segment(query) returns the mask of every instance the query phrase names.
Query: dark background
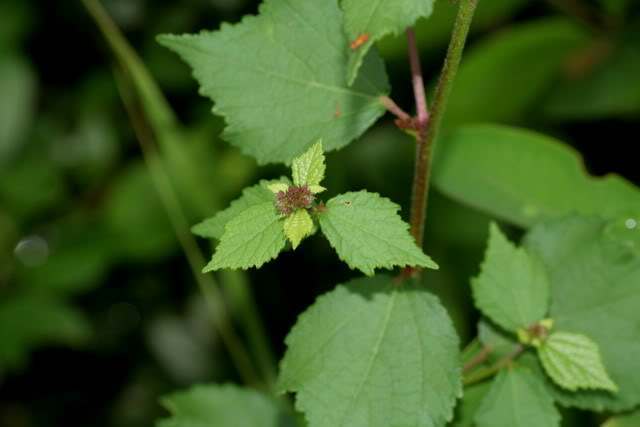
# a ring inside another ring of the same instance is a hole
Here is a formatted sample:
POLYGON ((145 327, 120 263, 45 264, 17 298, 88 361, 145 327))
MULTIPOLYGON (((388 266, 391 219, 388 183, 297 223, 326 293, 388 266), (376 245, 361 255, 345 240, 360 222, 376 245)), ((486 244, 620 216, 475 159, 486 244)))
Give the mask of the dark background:
MULTIPOLYGON (((17 83, 0 73, 9 87, 26 87, 21 93, 0 93, 1 113, 21 109, 22 127, 5 143, 14 147, 0 155, 0 426, 145 426, 164 413, 157 400, 164 394, 195 382, 239 380, 211 327, 200 295, 143 165, 140 152, 112 76, 113 60, 107 45, 79 1, 4 0, 0 6, 0 64, 18 64, 17 83), (64 307, 50 312, 16 302, 24 311, 7 309, 13 302, 30 297, 40 283, 57 283, 62 292, 45 292, 44 303, 64 307)), ((547 107, 557 92, 606 68, 621 45, 640 53, 640 14, 630 6, 620 13, 607 1, 577 1, 587 9, 565 9, 552 2, 519 0, 508 6, 484 5, 495 0, 480 0, 483 16, 470 37, 469 53, 504 32, 535 21, 564 18, 583 27, 593 40, 606 40, 613 52, 587 62, 579 76, 570 75, 563 61, 531 100, 520 104, 521 114, 500 121, 550 134, 574 146, 584 157, 588 170, 595 175, 617 173, 638 184, 640 176, 635 150, 640 129, 640 95, 622 107, 585 114, 569 109, 560 114, 549 113, 547 107)), ((217 137, 224 124, 210 113, 211 101, 201 98, 186 66, 155 42, 156 34, 216 29, 222 21, 235 22, 244 14, 258 11, 254 0, 104 0, 104 4, 158 82, 182 122, 203 144, 206 153, 204 167, 213 170, 211 186, 195 189, 220 209, 258 178, 276 176, 287 171, 277 166, 261 168, 217 137)), ((324 240, 314 236, 300 251, 286 253, 262 269, 248 274, 259 311, 277 357, 283 355, 283 339, 298 315, 322 293, 357 275, 340 262, 324 240)), ((435 192, 431 196, 426 248, 443 267, 439 273, 431 273, 432 286, 449 308, 464 341, 470 338, 477 315, 470 307, 467 285, 481 258, 488 218, 435 192)), ((364 137, 343 150, 329 155, 328 186, 332 193, 367 188, 401 203, 406 218, 413 163, 412 141, 393 129, 388 115, 364 137)), ((447 30, 455 4, 441 0, 435 15, 417 27, 427 82, 436 79, 446 48, 447 32, 433 30, 430 23, 436 20, 447 30)), ((413 102, 403 38, 387 40, 381 47, 391 79, 394 99, 409 111, 413 102)), ((618 79, 628 79, 629 91, 640 92, 640 54, 635 54, 618 79)), ((482 106, 488 110, 512 94, 505 80, 506 90, 482 106)), ((191 224, 203 216, 189 211, 191 224)), ((513 73, 527 73, 527 62, 513 73)), ((203 240, 202 249, 209 255, 211 247, 203 240)), ((609 96, 605 86, 596 92, 609 96)))

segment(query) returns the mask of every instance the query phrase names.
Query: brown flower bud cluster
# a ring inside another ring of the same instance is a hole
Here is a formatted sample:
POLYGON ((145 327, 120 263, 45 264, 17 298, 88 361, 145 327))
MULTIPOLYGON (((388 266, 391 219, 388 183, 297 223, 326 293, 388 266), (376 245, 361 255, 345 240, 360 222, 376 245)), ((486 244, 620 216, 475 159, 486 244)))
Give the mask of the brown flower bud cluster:
POLYGON ((276 194, 276 207, 281 214, 287 216, 299 209, 307 209, 311 207, 315 199, 314 195, 306 185, 302 186, 291 186, 285 191, 281 191, 276 194))

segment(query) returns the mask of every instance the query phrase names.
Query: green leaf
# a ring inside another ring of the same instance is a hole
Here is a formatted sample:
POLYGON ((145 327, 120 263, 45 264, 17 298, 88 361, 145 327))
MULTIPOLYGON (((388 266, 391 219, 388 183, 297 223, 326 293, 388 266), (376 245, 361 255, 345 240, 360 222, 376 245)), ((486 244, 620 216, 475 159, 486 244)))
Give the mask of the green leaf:
POLYGON ((628 414, 616 416, 610 419, 601 426, 603 427, 637 427, 640 423, 640 410, 636 410, 636 411, 628 414))
POLYGON ((268 202, 274 203, 274 196, 272 192, 268 187, 273 184, 281 184, 289 182, 287 178, 282 177, 278 180, 266 181, 260 181, 260 183, 244 189, 241 196, 232 202, 229 207, 219 212, 215 215, 193 226, 191 231, 199 237, 220 239, 224 233, 225 225, 231 220, 250 207, 268 202))
POLYGON ((199 385, 185 391, 175 393, 163 398, 162 403, 171 414, 170 418, 159 421, 156 427, 194 427, 227 426, 276 427, 288 427, 294 425, 293 421, 282 409, 277 402, 261 393, 250 389, 244 389, 231 385, 199 385))
POLYGON ((554 405, 553 400, 542 383, 528 368, 521 366, 511 366, 502 370, 494 380, 490 390, 486 396, 476 414, 475 421, 477 427, 552 427, 560 425, 560 415, 554 405))
POLYGON ((349 85, 356 79, 358 72, 367 53, 373 44, 388 34, 399 34, 415 23, 418 18, 431 16, 435 0, 343 0, 341 4, 344 11, 345 28, 350 40, 351 49, 348 70, 348 79, 349 85), (361 39, 362 43, 355 41, 364 36, 367 40, 361 39))
POLYGON ((549 306, 549 283, 543 264, 521 248, 517 248, 504 236, 493 222, 490 227, 490 233, 488 246, 482 266, 480 275, 472 280, 472 287, 475 303, 480 310, 497 324, 510 331, 516 331, 520 328, 526 328, 544 318, 549 306))
POLYGON ((528 227, 546 219, 558 218, 574 213, 599 215, 612 220, 624 215, 640 213, 640 190, 624 179, 615 175, 609 175, 601 178, 589 176, 577 152, 566 145, 546 136, 519 129, 490 125, 476 125, 464 127, 453 133, 440 145, 435 159, 434 184, 448 196, 521 226, 528 227), (544 176, 540 175, 540 166, 544 164, 544 176))
POLYGON ((478 338, 483 345, 491 349, 489 359, 496 361, 504 357, 513 352, 515 348, 519 343, 513 336, 492 323, 489 320, 482 318, 478 324, 478 338))
POLYGON ((612 380, 618 387, 618 393, 612 393, 602 390, 582 390, 570 392, 557 387, 552 387, 555 396, 562 404, 599 411, 624 411, 640 404, 640 376, 635 374, 640 356, 640 280, 639 227, 629 228, 626 234, 609 232, 609 222, 594 218, 572 217, 540 225, 532 230, 525 240, 528 249, 535 252, 545 263, 552 284, 550 316, 555 321, 554 330, 569 331, 587 336, 599 346, 604 365, 612 380))
POLYGON ((19 148, 20 144, 24 142, 35 108, 35 102, 36 82, 34 73, 27 63, 17 59, 3 58, 0 62, 0 93, 2 93, 2 100, 0 100, 0 167, 8 163, 19 148))
POLYGON ((325 158, 321 142, 317 142, 302 155, 294 159, 292 165, 292 175, 294 185, 299 186, 316 186, 320 184, 324 178, 326 166, 325 165, 325 158))
POLYGON ((367 56, 358 79, 351 88, 346 83, 349 42, 342 27, 343 17, 336 0, 319 1, 297 0, 286 1, 267 0, 261 5, 258 17, 245 17, 241 23, 234 25, 223 25, 219 31, 180 36, 170 35, 160 36, 160 42, 178 53, 194 70, 194 75, 201 85, 201 93, 216 101, 214 112, 225 116, 228 124, 223 137, 261 162, 289 162, 322 137, 325 150, 333 150, 344 146, 367 130, 385 111, 378 98, 389 91, 383 64, 375 52, 367 56))
POLYGON ((202 272, 207 272, 226 268, 239 269, 257 268, 274 258, 281 252, 286 243, 282 221, 276 210, 273 202, 266 202, 248 208, 227 223, 219 244, 212 259, 202 272))
POLYGON ((450 427, 475 427, 474 417, 477 411, 488 392, 492 382, 486 381, 465 388, 463 397, 456 408, 455 417, 450 427))
POLYGON ((296 249, 302 240, 306 237, 312 234, 314 227, 313 221, 306 209, 298 209, 286 218, 283 225, 284 233, 287 238, 291 243, 293 249, 296 249))
POLYGON ((620 116, 637 117, 640 113, 640 48, 638 39, 621 42, 619 46, 610 46, 605 42, 599 40, 594 42, 588 53, 594 56, 602 55, 602 51, 612 50, 602 62, 593 66, 591 70, 583 71, 579 76, 571 75, 564 79, 551 94, 550 98, 544 103, 545 115, 557 120, 592 120, 620 116))
POLYGON ((597 344, 587 337, 583 335, 564 332, 555 332, 550 335, 538 350, 538 355, 547 374, 560 386, 572 391, 579 389, 603 389, 615 392, 618 388, 609 377, 603 364, 597 344))
POLYGON ((43 295, 31 294, 23 294, 0 301, 0 334, 2 341, 0 348, 0 369, 4 370, 24 367, 29 352, 34 349, 45 345, 60 344, 75 346, 82 344, 90 335, 90 325, 85 317, 62 300, 43 295))
POLYGON ((414 240, 408 231, 408 226, 397 213, 400 207, 386 198, 381 197, 376 193, 361 191, 346 193, 333 198, 327 202, 325 209, 318 216, 322 231, 336 251, 339 257, 353 269, 358 269, 367 275, 374 275, 374 268, 391 268, 395 266, 419 266, 436 269, 437 265, 417 247, 414 240))
POLYGON ((496 122, 508 124, 518 123, 525 120, 531 109, 550 88, 560 74, 567 59, 577 51, 583 48, 589 40, 588 32, 578 24, 568 19, 548 18, 511 27, 473 46, 465 55, 465 59, 456 77, 456 81, 449 100, 443 125, 450 130, 463 124, 478 122, 496 122), (525 73, 522 69, 522 64, 527 64, 525 73))
POLYGON ((286 340, 288 349, 282 362, 278 388, 282 391, 296 392, 296 407, 304 412, 310 425, 315 427, 356 426, 379 427, 398 426, 427 427, 442 425, 451 418, 455 400, 461 393, 458 339, 450 319, 438 300, 419 285, 398 287, 388 275, 352 281, 319 298, 314 305, 302 314, 286 340))

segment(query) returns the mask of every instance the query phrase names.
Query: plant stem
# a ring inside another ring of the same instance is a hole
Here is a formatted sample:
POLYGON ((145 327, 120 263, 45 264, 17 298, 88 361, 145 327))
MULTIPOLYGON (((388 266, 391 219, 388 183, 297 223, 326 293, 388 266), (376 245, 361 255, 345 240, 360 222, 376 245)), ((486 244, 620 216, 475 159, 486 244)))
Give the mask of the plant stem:
POLYGON ((407 30, 408 43, 412 74, 412 78, 419 130, 417 134, 416 156, 412 195, 411 218, 411 232, 419 247, 422 247, 431 169, 433 145, 438 136, 448 100, 459 65, 466 40, 478 0, 461 0, 446 58, 436 90, 435 99, 430 117, 428 111, 418 51, 413 30, 407 30))
POLYGON ((485 362, 489 355, 491 354, 492 350, 490 347, 485 346, 472 358, 464 364, 463 369, 463 373, 467 373, 472 370, 477 366, 485 362))
POLYGON ((399 119, 407 122, 411 121, 411 116, 407 113, 393 101, 394 100, 387 96, 380 96, 380 101, 387 110, 399 119))
POLYGON ((194 277, 204 297, 214 324, 233 362, 244 382, 257 387, 263 387, 256 372, 245 347, 229 321, 228 311, 222 302, 223 298, 218 285, 210 274, 204 275, 201 271, 205 264, 205 260, 189 230, 189 226, 169 177, 155 147, 153 134, 145 120, 136 107, 139 103, 135 101, 132 95, 133 91, 127 88, 126 71, 116 72, 118 86, 143 154, 144 159, 156 188, 176 233, 179 242, 185 254, 194 277))
POLYGON ((479 370, 472 374, 468 376, 463 378, 463 383, 465 386, 477 383, 496 374, 499 370, 506 366, 518 357, 522 353, 524 352, 525 348, 522 344, 518 344, 511 353, 501 359, 492 366, 484 369, 479 370))

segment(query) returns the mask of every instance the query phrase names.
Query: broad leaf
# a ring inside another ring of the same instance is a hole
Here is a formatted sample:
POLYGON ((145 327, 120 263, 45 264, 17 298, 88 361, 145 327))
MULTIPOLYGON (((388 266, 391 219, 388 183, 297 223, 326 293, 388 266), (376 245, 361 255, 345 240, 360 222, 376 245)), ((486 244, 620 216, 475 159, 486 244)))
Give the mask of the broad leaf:
POLYGON ((511 366, 502 370, 494 380, 490 390, 486 396, 476 414, 475 421, 477 427, 552 427, 560 425, 560 415, 554 405, 553 400, 545 388, 543 383, 527 368, 523 366, 511 366))
POLYGON ((484 41, 473 46, 465 55, 465 59, 456 77, 456 81, 450 97, 443 125, 447 128, 452 129, 463 124, 478 122, 498 122, 506 124, 513 124, 522 121, 541 96, 545 94, 559 75, 566 60, 576 51, 582 48, 588 40, 588 33, 577 24, 567 19, 554 19, 541 20, 519 25, 499 32, 484 41), (523 72, 522 64, 527 64, 526 72, 523 72))
POLYGON ((325 157, 323 152, 322 143, 319 142, 314 145, 302 155, 294 159, 292 165, 292 176, 294 185, 301 186, 305 185, 310 186, 316 186, 320 184, 324 178, 326 166, 325 165, 325 157))
POLYGON ((510 242, 506 238, 495 224, 491 224, 489 242, 480 275, 472 280, 473 295, 477 306, 482 312, 500 326, 511 331, 516 331, 520 328, 525 328, 543 319, 548 310, 549 300, 549 282, 543 264, 529 254, 522 248, 517 248, 510 242))
POLYGON ((300 318, 286 340, 288 349, 282 362, 279 390, 296 392, 296 407, 305 413, 310 425, 316 427, 355 426, 380 427, 395 426, 429 427, 442 425, 451 418, 455 400, 461 393, 458 341, 451 321, 438 299, 427 292, 419 285, 400 287, 388 275, 357 280, 342 286, 321 297, 300 318))
POLYGON ((555 332, 550 335, 538 350, 539 357, 545 370, 554 382, 562 387, 572 391, 579 389, 603 389, 615 392, 618 388, 609 377, 603 364, 597 344, 584 335, 575 334, 564 332, 555 332))
POLYGON ((241 23, 234 25, 223 25, 219 31, 179 36, 172 35, 162 36, 159 42, 178 53, 194 70, 194 75, 200 84, 202 93, 215 101, 214 112, 226 117, 228 125, 223 136, 230 142, 256 158, 260 163, 275 162, 289 162, 322 137, 325 150, 333 150, 342 147, 359 136, 385 112, 378 98, 389 91, 383 63, 374 52, 366 57, 359 78, 350 88, 346 81, 349 42, 343 30, 343 17, 336 0, 319 1, 297 0, 286 1, 267 0, 261 5, 258 17, 246 17, 241 23))
POLYGON ((613 393, 602 390, 580 390, 576 392, 569 392, 557 387, 553 388, 555 396, 564 404, 586 409, 622 411, 640 404, 640 376, 631 373, 637 372, 637 362, 640 358, 640 280, 639 227, 628 228, 625 236, 622 232, 611 234, 608 223, 594 218, 573 217, 538 226, 526 237, 526 246, 537 253, 544 261, 550 274, 552 289, 550 316, 555 321, 554 329, 586 335, 598 345, 606 369, 614 383, 618 386, 618 393, 613 393))
POLYGON ((302 240, 306 237, 312 234, 314 226, 313 221, 306 209, 299 209, 284 219, 283 228, 286 237, 291 243, 293 249, 296 249, 302 240))
POLYGON ((437 265, 417 247, 414 240, 408 231, 408 226, 397 213, 400 207, 386 198, 381 197, 375 193, 361 191, 342 194, 328 201, 324 210, 318 216, 322 231, 336 251, 341 259, 354 269, 358 269, 367 275, 373 275, 375 268, 392 268, 396 266, 419 266, 437 269, 437 265))
POLYGON ((227 223, 219 244, 212 259, 202 272, 206 272, 225 268, 238 269, 246 269, 252 267, 259 267, 277 256, 284 247, 286 242, 281 218, 277 212, 273 202, 266 202, 248 208, 227 223))
POLYGON ((274 197, 273 193, 269 188, 270 185, 285 183, 289 181, 283 177, 278 180, 270 181, 262 181, 258 184, 244 189, 241 196, 232 202, 229 207, 219 212, 215 215, 193 226, 191 230, 193 233, 201 237, 220 239, 224 232, 225 225, 231 220, 250 207, 268 202, 274 202, 274 197))
POLYGON ((465 387, 463 396, 456 407, 454 420, 451 424, 451 427, 475 427, 474 417, 477 411, 488 392, 492 382, 486 381, 471 386, 465 387))
POLYGON ((435 0, 342 0, 342 7, 344 11, 345 28, 349 37, 351 52, 347 71, 349 85, 355 80, 361 65, 367 53, 373 44, 388 34, 398 34, 414 24, 418 18, 431 16, 435 0))
POLYGON ((523 130, 493 125, 466 126, 451 134, 439 147, 435 161, 434 182, 438 189, 453 198, 521 226, 528 227, 543 220, 562 217, 573 213, 592 214, 614 219, 622 215, 640 214, 640 191, 626 180, 615 175, 610 175, 600 178, 592 177, 585 173, 585 168, 577 152, 566 145, 542 135, 523 130))
POLYGON ((163 398, 162 403, 171 414, 171 417, 158 422, 156 427, 194 427, 227 426, 276 427, 294 426, 294 424, 289 416, 283 411, 278 402, 256 391, 249 389, 244 389, 231 385, 201 385, 182 392, 172 394, 163 398))

